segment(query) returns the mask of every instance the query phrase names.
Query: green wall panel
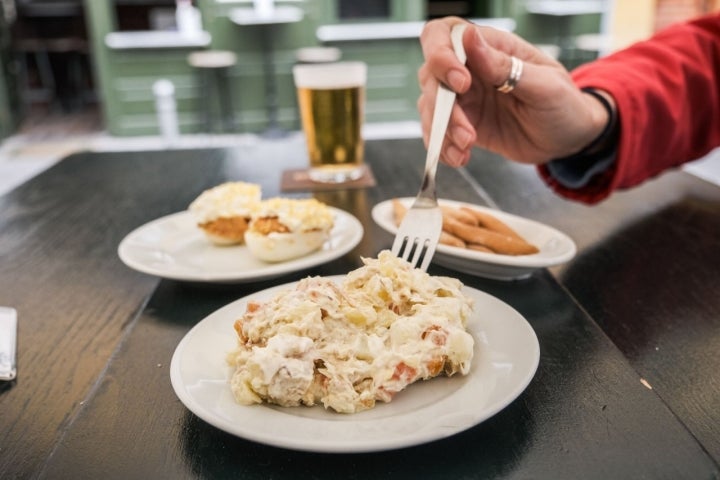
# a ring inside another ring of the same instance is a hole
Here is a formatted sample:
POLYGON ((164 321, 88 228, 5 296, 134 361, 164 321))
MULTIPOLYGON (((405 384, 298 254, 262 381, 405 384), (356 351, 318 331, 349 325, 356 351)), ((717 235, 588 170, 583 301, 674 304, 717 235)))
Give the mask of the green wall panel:
MULTIPOLYGON (((200 91, 198 74, 187 63, 187 56, 193 48, 173 48, 146 50, 112 50, 104 44, 105 35, 115 30, 116 21, 110 0, 85 0, 86 9, 94 52, 98 88, 108 130, 112 135, 156 135, 158 131, 151 85, 159 78, 169 78, 175 86, 179 120, 182 132, 201 132, 199 105, 209 105, 215 113, 218 103, 211 91, 200 91)), ((261 132, 268 122, 265 103, 267 83, 262 52, 262 26, 238 26, 229 19, 232 8, 252 8, 252 0, 223 1, 198 0, 204 28, 212 37, 210 49, 232 50, 237 56, 237 64, 228 71, 233 103, 240 131, 261 132)), ((370 122, 417 120, 416 101, 419 94, 417 71, 423 60, 418 39, 396 39, 380 41, 354 41, 336 42, 330 45, 340 48, 343 60, 359 60, 368 63, 368 79, 366 119, 370 122)), ((302 8, 305 17, 300 22, 275 26, 273 30, 273 68, 276 74, 278 117, 281 126, 290 129, 298 128, 296 97, 291 73, 297 48, 319 45, 315 33, 320 25, 343 23, 338 19, 334 0, 277 0, 276 5, 292 5, 302 8)), ((517 33, 535 42, 552 42, 558 33, 553 20, 526 13, 522 1, 478 0, 473 11, 486 12, 490 16, 514 17, 518 23, 517 33)), ((424 21, 426 14, 426 0, 391 0, 390 21, 424 21)), ((592 32, 598 30, 598 15, 572 20, 572 32, 592 32)))
MULTIPOLYGON (((199 105, 208 105, 216 114, 217 102, 210 92, 201 92, 198 85, 200 78, 186 62, 190 49, 111 50, 104 43, 104 37, 115 29, 114 13, 108 2, 86 1, 92 23, 99 86, 109 132, 114 135, 151 135, 159 133, 154 111, 153 84, 158 78, 167 78, 175 84, 180 130, 189 133, 201 130, 199 105)), ((231 50, 237 54, 237 64, 228 71, 233 103, 240 131, 261 132, 267 124, 265 63, 261 47, 263 26, 238 26, 229 19, 232 8, 252 7, 252 2, 219 3, 213 0, 199 0, 203 21, 203 28, 212 35, 211 49, 231 50)), ((418 94, 416 72, 422 59, 417 39, 379 42, 351 42, 336 45, 342 50, 344 60, 362 60, 369 64, 367 121, 407 120, 416 118, 415 102, 418 94)), ((296 96, 291 74, 297 48, 320 45, 314 33, 321 24, 338 23, 332 0, 308 0, 275 3, 299 6, 304 10, 303 20, 297 23, 272 26, 273 66, 277 88, 278 120, 284 128, 298 128, 296 96)), ((391 21, 417 21, 424 18, 424 3, 418 0, 392 0, 391 21)))

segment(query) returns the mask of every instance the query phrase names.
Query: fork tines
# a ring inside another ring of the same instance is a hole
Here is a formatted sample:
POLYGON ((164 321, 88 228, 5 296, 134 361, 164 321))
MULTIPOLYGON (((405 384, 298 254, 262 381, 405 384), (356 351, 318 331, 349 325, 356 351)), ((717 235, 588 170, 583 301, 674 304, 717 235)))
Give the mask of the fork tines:
POLYGON ((394 255, 408 262, 414 267, 426 271, 431 261, 436 249, 442 229, 442 212, 434 199, 427 199, 419 198, 410 209, 405 212, 404 217, 399 227, 391 249, 394 255))
POLYGON ((423 270, 426 270, 434 254, 436 243, 428 239, 421 239, 406 236, 396 238, 392 247, 392 253, 396 256, 423 270))

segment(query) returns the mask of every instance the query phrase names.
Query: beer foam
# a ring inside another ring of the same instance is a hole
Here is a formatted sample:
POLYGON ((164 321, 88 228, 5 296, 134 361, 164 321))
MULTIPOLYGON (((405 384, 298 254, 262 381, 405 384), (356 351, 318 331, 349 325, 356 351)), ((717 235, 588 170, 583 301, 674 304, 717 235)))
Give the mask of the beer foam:
POLYGON ((301 88, 330 89, 365 86, 367 77, 367 65, 363 62, 335 62, 337 63, 306 65, 296 65, 293 69, 293 75, 296 87, 301 88))

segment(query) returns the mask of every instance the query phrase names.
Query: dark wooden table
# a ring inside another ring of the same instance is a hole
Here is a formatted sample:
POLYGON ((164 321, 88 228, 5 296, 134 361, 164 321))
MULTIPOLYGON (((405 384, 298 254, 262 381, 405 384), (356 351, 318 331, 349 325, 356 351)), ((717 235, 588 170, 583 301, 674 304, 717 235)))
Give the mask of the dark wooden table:
POLYGON ((359 255, 374 256, 393 240, 369 218, 372 205, 392 197, 416 194, 425 152, 420 140, 368 141, 367 157, 379 182, 374 188, 316 193, 319 199, 357 215, 365 227, 365 238, 353 251, 331 263, 272 280, 240 285, 208 285, 157 279, 124 267, 116 253, 118 243, 131 230, 153 219, 184 209, 203 190, 228 179, 261 182, 266 196, 278 194, 281 170, 304 165, 304 150, 270 142, 227 149, 118 153, 81 153, 70 156, 0 199, 0 305, 16 307, 19 317, 18 380, 0 386, 0 478, 98 479, 221 478, 277 479, 456 478, 711 479, 720 475, 720 189, 682 172, 672 172, 593 208, 565 201, 548 192, 532 170, 479 151, 466 171, 441 167, 437 186, 441 197, 483 204, 488 199, 507 211, 547 223, 571 235, 580 248, 577 257, 565 265, 535 272, 528 280, 509 282, 482 279, 431 266, 431 273, 451 275, 508 303, 527 319, 539 337, 541 356, 538 371, 527 389, 505 409, 487 421, 458 435, 424 445, 380 453, 324 454, 298 452, 252 443, 214 428, 190 413, 173 393, 168 372, 173 349, 192 326, 218 308, 251 292, 311 275, 341 274, 360 266, 359 255))

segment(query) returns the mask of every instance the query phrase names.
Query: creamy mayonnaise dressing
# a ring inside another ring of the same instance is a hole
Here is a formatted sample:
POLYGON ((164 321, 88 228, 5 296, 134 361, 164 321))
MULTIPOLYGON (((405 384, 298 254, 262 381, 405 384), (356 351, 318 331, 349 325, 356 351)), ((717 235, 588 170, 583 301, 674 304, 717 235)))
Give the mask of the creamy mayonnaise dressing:
POLYGON ((277 218, 278 222, 282 224, 288 228, 290 232, 295 233, 317 230, 327 231, 331 229, 333 225, 333 214, 327 205, 313 198, 303 199, 295 199, 275 197, 263 201, 258 205, 253 215, 253 219, 260 218, 277 218))
POLYGON ((472 310, 472 300, 463 294, 461 282, 455 279, 430 275, 397 258, 388 251, 382 251, 376 259, 363 259, 364 266, 348 274, 339 285, 324 277, 309 277, 300 281, 294 289, 284 291, 264 302, 249 301, 246 313, 235 324, 239 347, 227 357, 234 369, 230 385, 235 398, 241 404, 268 402, 286 406, 322 404, 339 412, 351 413, 372 408, 377 401, 389 402, 393 396, 413 382, 441 375, 468 374, 472 358, 474 341, 464 326, 472 310))
POLYGON ((245 217, 249 218, 261 200, 261 187, 256 184, 241 182, 227 182, 204 191, 190 204, 189 211, 193 213, 198 223, 210 222, 219 218, 245 217))

